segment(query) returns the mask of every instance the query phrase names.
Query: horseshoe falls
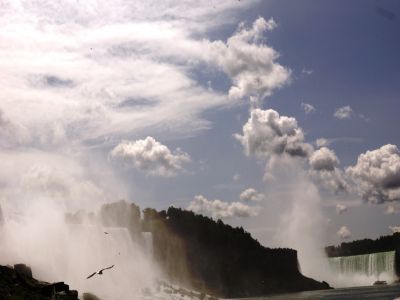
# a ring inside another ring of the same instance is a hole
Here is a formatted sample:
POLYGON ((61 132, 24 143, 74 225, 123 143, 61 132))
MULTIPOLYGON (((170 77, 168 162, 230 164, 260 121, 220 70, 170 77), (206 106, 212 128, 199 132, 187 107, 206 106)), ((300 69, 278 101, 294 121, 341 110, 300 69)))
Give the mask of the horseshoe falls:
POLYGON ((383 280, 389 283, 394 282, 397 278, 396 273, 395 260, 395 251, 390 251, 386 252, 383 252, 360 255, 336 257, 328 258, 330 267, 336 278, 334 286, 341 287, 351 286, 370 285, 378 280, 383 280))

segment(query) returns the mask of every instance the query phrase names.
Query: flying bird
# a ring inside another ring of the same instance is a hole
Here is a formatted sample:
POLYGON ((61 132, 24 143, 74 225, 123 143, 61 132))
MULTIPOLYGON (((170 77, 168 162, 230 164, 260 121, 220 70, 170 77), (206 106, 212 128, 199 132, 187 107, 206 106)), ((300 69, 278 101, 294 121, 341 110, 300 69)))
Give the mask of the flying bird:
POLYGON ((93 273, 86 278, 89 279, 98 273, 96 272, 93 273))
POLYGON ((99 274, 97 275, 102 275, 103 273, 103 271, 110 269, 111 269, 115 266, 113 264, 112 266, 104 268, 89 275, 87 278, 88 279, 92 278, 94 275, 99 274))
POLYGON ((110 269, 111 269, 115 266, 113 264, 112 266, 101 269, 98 273, 100 275, 104 274, 103 273, 103 271, 110 269))

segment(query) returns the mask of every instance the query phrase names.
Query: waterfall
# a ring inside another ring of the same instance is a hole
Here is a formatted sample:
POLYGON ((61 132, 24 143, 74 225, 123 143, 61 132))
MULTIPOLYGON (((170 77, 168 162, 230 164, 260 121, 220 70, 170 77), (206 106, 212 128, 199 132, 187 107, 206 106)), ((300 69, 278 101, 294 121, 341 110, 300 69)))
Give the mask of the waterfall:
POLYGON ((153 237, 151 232, 142 232, 142 235, 145 242, 145 246, 146 252, 150 255, 148 256, 153 256, 153 237))
POLYGON ((396 279, 395 262, 395 251, 389 251, 387 252, 383 252, 360 255, 329 258, 329 264, 332 270, 337 276, 342 278, 342 281, 358 279, 358 282, 362 284, 371 284, 377 280, 384 280, 391 282, 396 279))
POLYGON ((156 267, 143 250, 143 247, 131 238, 131 235, 127 228, 117 227, 104 227, 100 225, 72 224, 65 224, 62 220, 48 224, 44 222, 40 223, 36 218, 35 222, 26 224, 13 221, 7 222, 2 229, 0 236, 0 252, 1 264, 13 264, 22 262, 27 264, 31 267, 36 278, 50 282, 63 281, 81 293, 90 292, 95 294, 102 299, 113 299, 127 300, 135 299, 143 289, 152 288, 158 273, 156 267), (85 279, 92 273, 114 265, 111 269, 105 270, 103 275, 96 275, 89 279, 85 279))

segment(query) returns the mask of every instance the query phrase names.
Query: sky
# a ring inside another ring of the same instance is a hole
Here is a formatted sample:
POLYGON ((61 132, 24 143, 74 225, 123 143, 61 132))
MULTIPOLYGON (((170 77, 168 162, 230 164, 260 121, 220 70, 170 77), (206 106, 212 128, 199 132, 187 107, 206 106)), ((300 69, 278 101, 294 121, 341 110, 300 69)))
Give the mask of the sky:
POLYGON ((310 1, 267 0, 105 1, 26 1, 0 1, 0 73, 0 205, 6 210, 20 214, 27 202, 49 197, 65 210, 92 209, 96 204, 124 199, 134 202, 143 208, 165 209, 172 205, 195 211, 237 226, 242 226, 266 246, 297 246, 290 242, 295 234, 323 236, 323 244, 336 244, 342 241, 389 234, 399 229, 400 197, 399 103, 400 87, 400 3, 394 0, 310 1))

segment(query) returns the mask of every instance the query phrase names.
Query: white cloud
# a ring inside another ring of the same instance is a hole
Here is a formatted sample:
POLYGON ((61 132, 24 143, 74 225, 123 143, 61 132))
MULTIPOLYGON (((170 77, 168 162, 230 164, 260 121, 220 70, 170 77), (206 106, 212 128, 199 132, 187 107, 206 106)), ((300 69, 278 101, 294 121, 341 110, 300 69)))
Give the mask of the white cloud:
POLYGON ((273 30, 277 26, 273 18, 268 21, 260 17, 253 23, 252 27, 248 28, 243 24, 240 25, 237 32, 225 42, 217 41, 211 44, 210 51, 213 59, 232 80, 233 84, 229 92, 230 98, 242 98, 246 96, 255 96, 261 99, 272 94, 273 90, 279 88, 288 83, 290 76, 290 70, 277 63, 279 55, 275 50, 263 42, 263 34, 267 31, 273 30))
POLYGON ((293 158, 308 158, 309 174, 313 180, 334 193, 349 191, 349 186, 343 172, 338 168, 339 160, 333 151, 325 147, 319 149, 314 151, 313 146, 305 141, 303 131, 298 125, 296 119, 291 117, 281 116, 276 111, 269 109, 270 110, 253 109, 247 122, 243 127, 243 135, 235 134, 235 136, 241 143, 247 156, 255 156, 267 160, 267 170, 264 175, 265 181, 274 179, 273 170, 277 166, 285 168, 284 165, 288 168, 292 167, 293 158))
POLYGON ((331 150, 325 147, 323 147, 313 152, 309 159, 309 162, 312 169, 319 171, 325 170, 328 171, 333 171, 339 164, 339 160, 333 150, 331 150))
POLYGON ((333 150, 329 149, 325 147, 321 147, 321 148, 313 152, 309 158, 309 164, 311 169, 310 173, 312 178, 317 182, 327 189, 335 193, 346 192, 350 190, 350 188, 345 177, 342 170, 339 169, 338 166, 340 162, 333 150))
POLYGON ((250 117, 247 122, 243 127, 243 135, 237 134, 235 136, 241 143, 243 146, 247 156, 253 155, 266 158, 277 155, 285 155, 293 157, 306 157, 313 151, 312 146, 304 142, 304 135, 302 130, 298 125, 296 119, 291 117, 281 116, 275 111, 271 109, 267 110, 255 109, 251 111, 250 117))
POLYGON ((98 162, 97 174, 93 175, 81 162, 79 157, 69 158, 65 156, 38 150, 24 150, 19 151, 3 149, 0 153, 0 159, 2 162, 2 167, 0 171, 0 187, 2 198, 2 204, 14 207, 29 205, 28 203, 43 200, 50 200, 55 203, 59 204, 59 208, 68 210, 85 209, 96 203, 102 203, 110 197, 120 196, 125 195, 123 190, 120 186, 115 184, 112 177, 102 178, 103 166, 98 162), (107 185, 103 183, 107 181, 107 185))
POLYGON ((259 208, 255 207, 249 206, 240 202, 226 202, 219 200, 209 200, 201 195, 197 195, 194 199, 189 205, 187 210, 191 210, 196 213, 208 215, 216 219, 223 219, 235 217, 241 218, 245 218, 258 215, 259 208))
POLYGON ((240 179, 240 174, 237 173, 233 175, 233 180, 234 182, 238 182, 240 179))
POLYGON ((309 75, 313 74, 313 70, 308 69, 304 68, 303 68, 301 72, 302 74, 309 75))
POLYGON ((314 106, 310 104, 302 102, 301 105, 301 107, 304 111, 306 115, 313 113, 317 112, 316 111, 316 110, 314 106))
POLYGON ((347 168, 346 172, 354 181, 358 192, 364 200, 373 203, 380 203, 390 201, 400 200, 400 152, 397 146, 388 144, 378 149, 367 152, 359 155, 356 165, 347 168))
POLYGON ((263 193, 259 193, 258 191, 253 188, 249 188, 245 190, 240 194, 240 200, 247 202, 260 202, 264 200, 265 200, 265 196, 263 193))
POLYGON ((321 147, 328 146, 334 143, 340 143, 338 142, 345 143, 358 143, 363 142, 363 139, 361 138, 349 137, 339 137, 337 138, 328 138, 330 139, 324 138, 320 138, 315 140, 314 143, 318 148, 321 147))
POLYGON ((352 233, 350 231, 347 227, 348 226, 342 226, 337 233, 338 236, 342 239, 348 239, 352 237, 352 233))
POLYGON ((389 229, 394 233, 400 233, 400 226, 389 226, 389 229))
POLYGON ((400 210, 396 207, 393 205, 388 205, 386 210, 385 213, 388 214, 396 214, 400 213, 400 210))
POLYGON ((348 209, 348 207, 346 205, 338 203, 336 206, 336 212, 339 214, 341 214, 347 211, 348 209))
POLYGON ((353 113, 353 111, 351 107, 349 106, 344 106, 337 109, 334 114, 334 117, 340 119, 350 119, 353 113))
MULTIPOLYGON (((172 134, 177 132, 189 135, 210 127, 209 122, 201 117, 201 113, 208 109, 233 104, 224 93, 211 90, 193 78, 193 70, 200 67, 204 68, 204 63, 215 64, 209 48, 215 43, 208 40, 206 34, 207 30, 223 24, 235 22, 234 13, 252 5, 254 1, 237 1, 221 0, 215 7, 202 1, 158 1, 152 0, 144 2, 119 0, 111 4, 95 0, 87 4, 64 0, 58 1, 57 5, 47 0, 28 4, 19 0, 3 4, 1 8, 0 67, 2 74, 0 79, 1 101, 0 108, 11 123, 27 131, 23 134, 30 139, 22 139, 23 146, 63 147, 66 142, 77 144, 90 142, 91 146, 105 143, 112 144, 122 139, 128 139, 137 136, 138 131, 163 131, 172 134), (27 115, 25 111, 34 112, 27 115)), ((274 27, 272 22, 267 22, 265 29, 274 27)))
POLYGON ((323 138, 318 138, 320 139, 316 139, 314 143, 315 143, 315 144, 318 148, 323 147, 329 146, 331 144, 331 140, 323 138))
POLYGON ((322 170, 321 171, 311 170, 310 173, 312 179, 323 187, 335 194, 342 192, 351 192, 351 187, 347 181, 346 177, 342 170, 336 168, 332 171, 322 170))
POLYGON ((146 137, 145 139, 133 141, 124 141, 117 145, 110 153, 112 157, 121 159, 128 163, 132 163, 135 168, 146 172, 151 175, 167 177, 175 176, 183 170, 183 164, 190 161, 190 157, 187 153, 183 152, 179 149, 177 149, 173 152, 166 146, 157 141, 152 137, 146 137))

